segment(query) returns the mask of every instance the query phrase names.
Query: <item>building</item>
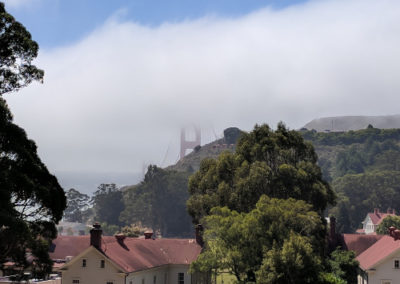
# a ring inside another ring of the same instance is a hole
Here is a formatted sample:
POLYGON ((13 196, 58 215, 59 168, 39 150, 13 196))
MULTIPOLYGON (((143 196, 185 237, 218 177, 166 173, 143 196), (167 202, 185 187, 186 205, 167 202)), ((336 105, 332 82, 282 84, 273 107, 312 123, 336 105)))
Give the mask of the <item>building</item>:
POLYGON ((165 284, 176 283, 180 284, 197 283, 206 283, 199 280, 204 275, 191 275, 188 270, 191 263, 196 260, 202 249, 200 236, 195 239, 152 239, 152 233, 146 233, 144 238, 128 238, 123 235, 109 236, 102 236, 100 225, 96 224, 90 232, 90 236, 60 236, 54 240, 50 255, 56 263, 55 269, 61 272, 63 284, 71 283, 122 284, 165 284))
POLYGON ((392 226, 390 230, 390 235, 384 235, 379 240, 359 255, 356 257, 359 262, 360 272, 358 278, 358 284, 391 284, 400 283, 400 230, 396 230, 392 226))
POLYGON ((363 227, 362 229, 356 231, 358 232, 356 233, 371 234, 375 233, 378 226, 383 220, 385 217, 390 216, 396 216, 395 211, 394 209, 389 209, 388 208, 387 213, 382 213, 378 210, 380 209, 375 208, 373 213, 368 213, 366 217, 362 223, 363 227))

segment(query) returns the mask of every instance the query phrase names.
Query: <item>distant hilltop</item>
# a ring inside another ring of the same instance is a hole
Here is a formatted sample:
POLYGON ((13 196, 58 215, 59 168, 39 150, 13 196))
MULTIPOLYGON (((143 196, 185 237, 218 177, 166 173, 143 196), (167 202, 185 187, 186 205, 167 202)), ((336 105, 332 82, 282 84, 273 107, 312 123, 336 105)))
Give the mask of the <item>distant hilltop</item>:
POLYGON ((386 129, 395 128, 400 128, 400 114, 395 115, 375 116, 348 116, 328 117, 315 119, 305 125, 303 128, 307 128, 309 130, 313 129, 319 132, 335 131, 344 131, 365 129, 369 124, 376 128, 386 129))

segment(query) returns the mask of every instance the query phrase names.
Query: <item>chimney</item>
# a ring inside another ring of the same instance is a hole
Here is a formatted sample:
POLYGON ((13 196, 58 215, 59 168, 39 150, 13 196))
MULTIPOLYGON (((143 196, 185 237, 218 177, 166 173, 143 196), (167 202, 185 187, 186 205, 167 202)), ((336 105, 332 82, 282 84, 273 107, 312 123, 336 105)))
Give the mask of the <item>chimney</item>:
POLYGON ((375 215, 379 214, 379 209, 378 208, 374 208, 374 214, 377 214, 375 215))
POLYGON ((101 250, 101 240, 102 232, 100 224, 97 221, 93 226, 93 227, 90 231, 90 245, 93 246, 98 249, 101 250))
POLYGON ((204 246, 203 233, 203 226, 200 224, 199 224, 195 226, 195 235, 197 244, 198 244, 202 247, 204 246))
POLYGON ((124 240, 126 237, 124 234, 120 233, 118 234, 116 234, 115 237, 118 242, 120 245, 124 245, 124 240))
POLYGON ((153 233, 154 232, 149 230, 144 232, 145 239, 152 239, 153 233))
POLYGON ((335 240, 336 238, 336 218, 332 216, 329 218, 330 226, 330 238, 331 240, 335 240))

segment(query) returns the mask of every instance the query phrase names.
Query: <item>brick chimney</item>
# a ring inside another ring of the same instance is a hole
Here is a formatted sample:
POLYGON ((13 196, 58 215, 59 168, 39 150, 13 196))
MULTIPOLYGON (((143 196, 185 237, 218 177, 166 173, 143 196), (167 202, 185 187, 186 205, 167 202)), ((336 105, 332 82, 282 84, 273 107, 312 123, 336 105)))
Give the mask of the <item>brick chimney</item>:
POLYGON ((148 230, 144 232, 145 239, 152 239, 153 233, 153 231, 148 230))
POLYGON ((374 214, 377 214, 375 215, 379 214, 379 209, 378 208, 374 208, 374 214))
POLYGON ((203 230, 204 230, 202 225, 200 224, 199 224, 195 226, 195 235, 197 244, 199 244, 202 248, 204 245, 203 234, 203 230))
POLYGON ((102 230, 100 225, 97 221, 93 226, 93 227, 90 231, 90 245, 95 247, 100 250, 101 250, 101 246, 102 230))

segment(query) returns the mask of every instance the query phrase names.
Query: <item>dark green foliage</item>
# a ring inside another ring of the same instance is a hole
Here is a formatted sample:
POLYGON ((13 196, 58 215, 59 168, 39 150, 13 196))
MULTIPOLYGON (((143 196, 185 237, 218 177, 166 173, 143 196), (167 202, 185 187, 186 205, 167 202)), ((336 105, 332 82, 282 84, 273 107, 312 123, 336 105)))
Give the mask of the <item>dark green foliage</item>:
POLYGON ((393 226, 394 227, 397 229, 400 229, 400 216, 388 216, 383 219, 383 220, 378 226, 375 233, 383 235, 385 234, 389 234, 389 228, 393 226))
POLYGON ((330 187, 322 178, 322 174, 316 163, 317 157, 311 144, 304 141, 299 132, 287 130, 283 124, 279 124, 276 131, 271 130, 268 125, 256 126, 252 132, 243 134, 237 145, 236 153, 225 152, 216 159, 207 159, 203 160, 198 171, 189 180, 190 197, 187 204, 189 212, 195 223, 200 222, 201 218, 209 214, 210 209, 216 206, 227 206, 231 209, 240 212, 249 212, 255 205, 261 195, 265 194, 271 197, 301 199, 312 205, 314 210, 321 214, 327 205, 334 203, 334 195, 330 187))
POLYGON ((102 223, 106 223, 110 225, 114 225, 119 228, 122 224, 119 220, 120 213, 124 210, 124 204, 122 198, 122 193, 115 184, 101 184, 98 188, 98 190, 94 192, 92 199, 94 212, 95 212, 95 221, 102 223))
POLYGON ((44 72, 31 64, 33 59, 38 55, 38 44, 32 40, 30 34, 21 23, 17 22, 13 17, 5 11, 4 3, 0 2, 0 84, 0 95, 8 92, 15 91, 27 85, 35 80, 42 80, 44 72))
POLYGON ((367 213, 372 211, 374 207, 385 211, 389 208, 400 208, 400 176, 398 171, 373 171, 365 173, 354 175, 349 174, 335 180, 333 185, 338 195, 338 205, 329 212, 337 217, 339 232, 354 232, 361 224, 367 213))
POLYGON ((43 242, 47 242, 56 237, 56 230, 55 226, 61 218, 66 205, 65 195, 56 178, 48 172, 47 168, 41 161, 37 154, 37 149, 35 143, 27 138, 25 131, 12 122, 12 116, 4 100, 0 97, 0 226, 0 268, 5 261, 12 260, 23 267, 27 266, 25 254, 28 249, 38 257, 37 274, 40 267, 45 273, 52 267, 47 253, 41 250, 43 242))
POLYGON ((224 137, 225 143, 230 144, 236 144, 240 137, 243 132, 238 128, 234 127, 231 127, 224 130, 224 137))
POLYGON ((400 129, 388 129, 369 128, 361 130, 344 132, 331 132, 327 133, 312 131, 301 131, 303 138, 310 141, 315 145, 329 145, 333 146, 338 145, 349 145, 357 143, 365 143, 369 139, 376 142, 381 142, 392 139, 395 140, 400 140, 400 129))
POLYGON ((315 283, 319 278, 319 274, 322 270, 322 259, 320 254, 321 242, 324 238, 325 227, 319 215, 311 210, 311 206, 300 200, 290 199, 285 200, 272 198, 263 195, 252 210, 248 213, 239 213, 224 207, 216 207, 211 210, 211 214, 204 219, 206 226, 205 237, 207 248, 192 266, 192 270, 199 271, 207 271, 211 269, 222 271, 229 271, 236 276, 240 283, 246 283, 250 281, 261 283, 315 283))
POLYGON ((328 261, 328 267, 332 274, 341 279, 345 281, 345 283, 352 284, 357 284, 357 273, 359 264, 355 257, 355 253, 352 251, 344 251, 339 248, 332 252, 330 257, 328 261))
POLYGON ((328 204, 334 204, 335 197, 330 187, 322 178, 321 172, 316 163, 317 157, 311 144, 304 141, 298 132, 288 130, 283 124, 279 124, 276 131, 271 130, 268 125, 256 126, 252 132, 242 134, 234 153, 225 152, 216 159, 207 159, 203 160, 198 171, 189 179, 189 190, 191 195, 187 203, 189 212, 193 218, 193 222, 201 222, 205 224, 206 249, 192 266, 193 271, 230 271, 237 279, 239 283, 255 282, 260 283, 322 283, 323 257, 324 253, 326 228, 322 215, 328 204))
POLYGON ((80 193, 80 192, 72 188, 66 192, 67 204, 67 206, 64 212, 64 218, 66 221, 73 222, 83 222, 85 218, 84 219, 85 212, 90 204, 90 198, 88 195, 80 193))
POLYGON ((150 165, 143 181, 139 184, 126 190, 124 196, 125 208, 119 219, 127 225, 140 222, 143 226, 152 228, 155 232, 159 231, 163 237, 179 237, 192 236, 194 231, 190 221, 190 218, 186 211, 185 203, 188 197, 187 181, 189 173, 164 170, 154 165, 150 165))

